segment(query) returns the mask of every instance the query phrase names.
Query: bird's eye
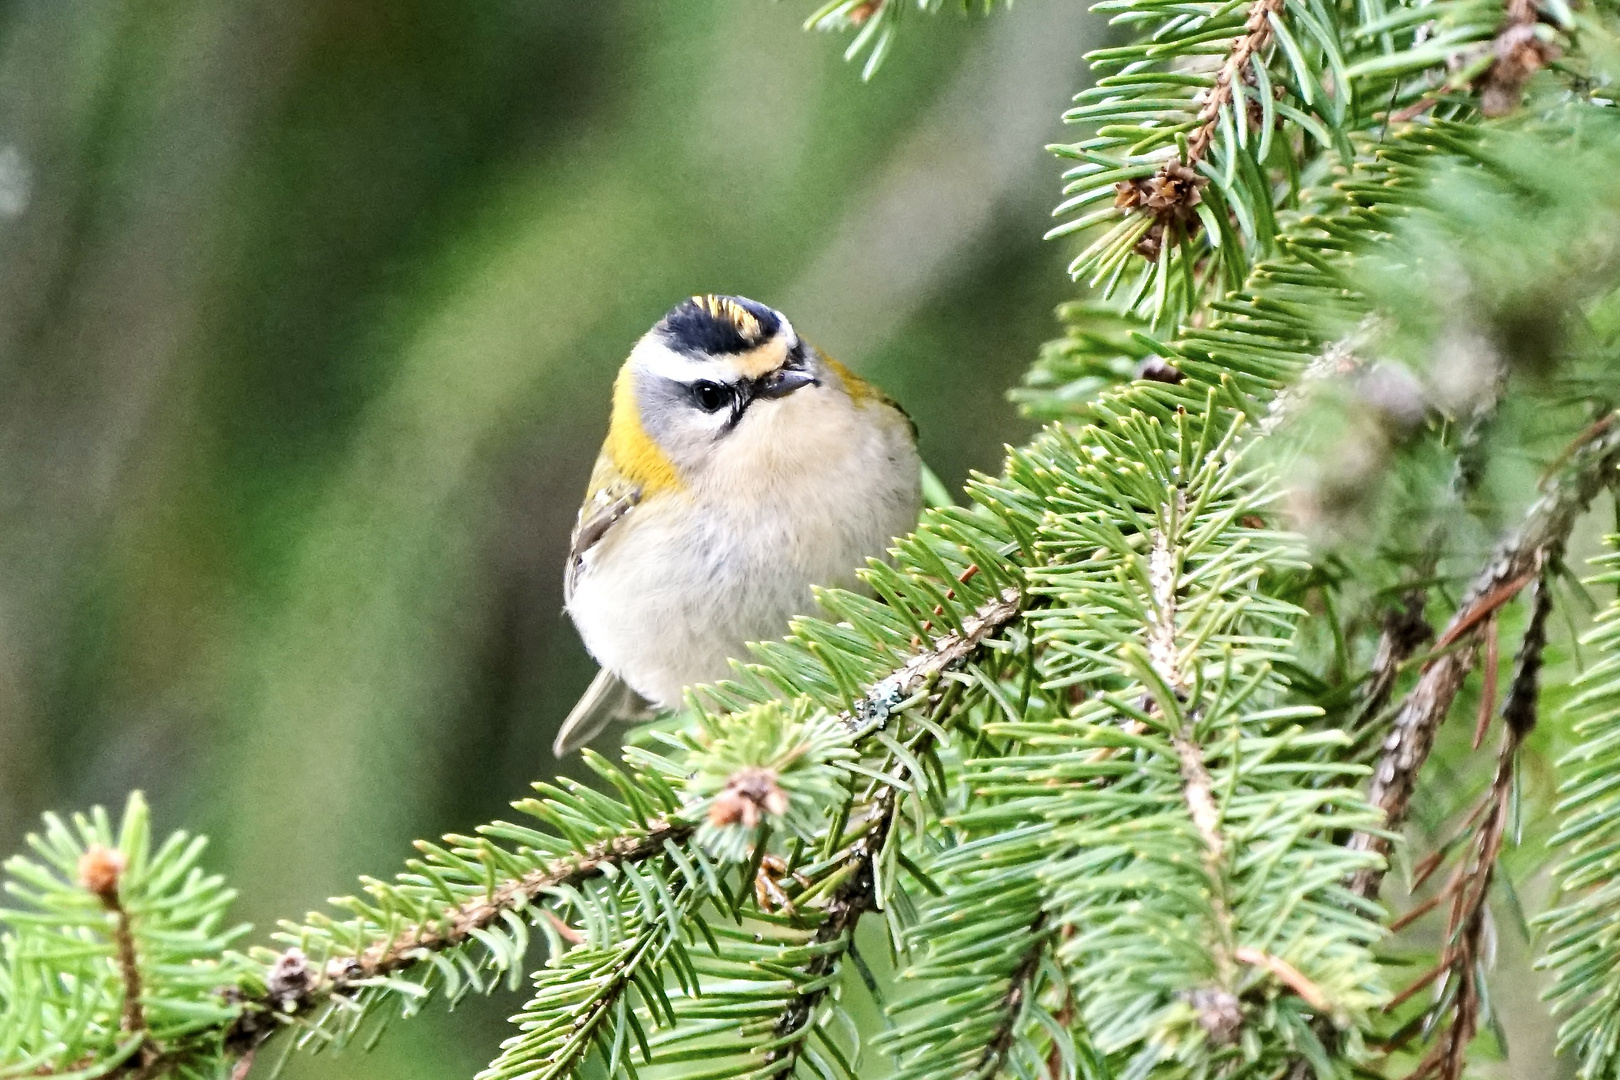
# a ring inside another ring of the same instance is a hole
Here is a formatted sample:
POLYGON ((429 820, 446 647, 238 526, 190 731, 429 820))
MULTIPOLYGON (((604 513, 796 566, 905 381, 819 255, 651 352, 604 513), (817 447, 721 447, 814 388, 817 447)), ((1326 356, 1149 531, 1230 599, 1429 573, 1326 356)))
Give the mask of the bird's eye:
POLYGON ((698 407, 707 412, 716 412, 725 407, 731 402, 733 392, 729 387, 709 381, 699 381, 692 386, 693 398, 698 407))

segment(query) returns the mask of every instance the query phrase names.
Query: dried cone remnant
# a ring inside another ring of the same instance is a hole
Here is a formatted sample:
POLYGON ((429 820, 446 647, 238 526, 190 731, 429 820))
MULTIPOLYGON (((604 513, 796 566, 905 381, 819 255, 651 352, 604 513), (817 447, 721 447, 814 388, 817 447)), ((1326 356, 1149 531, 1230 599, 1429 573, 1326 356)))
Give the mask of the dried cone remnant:
POLYGON ((316 974, 309 964, 306 955, 299 949, 295 947, 289 949, 276 959, 266 978, 266 990, 269 997, 281 1011, 290 1013, 296 1011, 305 1000, 316 981, 316 974))
POLYGON ((1197 233, 1201 224, 1195 209, 1201 201, 1201 191, 1208 180, 1189 166, 1171 160, 1150 177, 1117 183, 1115 206, 1126 211, 1136 210, 1152 216, 1155 220, 1133 249, 1148 259, 1158 259, 1167 227, 1177 225, 1184 235, 1190 237, 1197 233))
MULTIPOLYGON (((1480 109, 1488 118, 1508 115, 1517 109, 1523 97, 1524 88, 1535 73, 1560 55, 1560 49, 1537 36, 1533 8, 1528 21, 1512 21, 1498 36, 1492 44, 1496 59, 1477 82, 1476 87, 1480 94, 1480 109)), ((1514 8, 1528 5, 1513 4, 1514 8)))
POLYGON ((1191 991, 1187 998, 1197 1017, 1198 1022, 1212 1042, 1218 1045, 1230 1045, 1236 1041, 1242 1026, 1244 1017, 1239 999, 1229 991, 1216 987, 1206 987, 1191 991))
POLYGON ((788 795, 778 784, 775 769, 750 766, 739 769, 729 778, 725 787, 715 798, 709 809, 709 823, 717 827, 740 823, 749 828, 756 827, 766 815, 779 817, 786 813, 789 805, 788 795))
POLYGON ((1185 374, 1161 356, 1149 356, 1137 365, 1134 378, 1170 384, 1178 384, 1185 380, 1185 374))
POLYGON ((1270 19, 1282 11, 1286 0, 1256 0, 1250 5, 1242 34, 1235 38, 1202 102, 1197 118, 1198 125, 1187 144, 1186 161, 1167 161, 1152 177, 1117 183, 1115 207, 1152 214, 1154 221, 1135 246, 1135 251, 1148 259, 1157 259, 1162 249, 1167 228, 1178 225, 1187 238, 1196 234, 1201 224, 1196 212, 1206 180, 1195 168, 1205 158, 1217 130, 1222 110, 1232 102, 1238 82, 1255 83, 1248 67, 1273 36, 1270 19))

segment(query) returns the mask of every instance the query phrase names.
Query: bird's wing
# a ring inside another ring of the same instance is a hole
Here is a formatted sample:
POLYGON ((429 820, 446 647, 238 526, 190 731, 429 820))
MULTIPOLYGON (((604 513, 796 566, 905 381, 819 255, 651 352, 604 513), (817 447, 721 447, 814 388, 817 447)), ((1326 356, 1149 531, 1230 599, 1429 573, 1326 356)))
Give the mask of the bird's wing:
POLYGON ((565 575, 565 602, 571 598, 576 580, 587 552, 599 542, 640 501, 642 494, 641 486, 621 476, 604 453, 598 460, 593 472, 590 487, 571 536, 570 548, 565 575))
POLYGON ((554 740, 553 750, 559 760, 586 744, 614 720, 639 718, 648 712, 648 704, 615 674, 603 668, 597 675, 565 720, 554 740))

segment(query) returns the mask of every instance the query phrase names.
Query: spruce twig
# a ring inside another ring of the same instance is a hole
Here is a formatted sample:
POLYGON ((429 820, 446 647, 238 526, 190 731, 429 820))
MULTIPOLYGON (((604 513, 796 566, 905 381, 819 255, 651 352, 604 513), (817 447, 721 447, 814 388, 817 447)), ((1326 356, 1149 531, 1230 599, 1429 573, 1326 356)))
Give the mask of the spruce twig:
POLYGON ((1486 989, 1480 984, 1485 946, 1487 902, 1506 835, 1518 754, 1535 724, 1539 674, 1546 641, 1546 623, 1552 608, 1549 576, 1543 573, 1532 587, 1532 612, 1516 662, 1516 669, 1502 713, 1506 728, 1491 786, 1463 829, 1474 829, 1473 843, 1443 890, 1435 897, 1401 919, 1403 924, 1450 899, 1444 950, 1437 966, 1392 1000, 1391 1008, 1439 978, 1443 989, 1441 1000, 1431 1009, 1429 1025, 1442 1033, 1411 1075, 1413 1080, 1460 1080, 1466 1063, 1466 1050, 1477 1032, 1486 989))
MULTIPOLYGON (((277 997, 273 989, 263 997, 249 1002, 251 1007, 290 1016, 302 1013, 331 997, 352 992, 360 982, 392 974, 421 962, 424 953, 440 952, 467 944, 479 932, 494 926, 505 913, 525 910, 547 889, 573 885, 605 872, 607 868, 663 854, 666 842, 683 842, 695 828, 691 824, 663 817, 653 820, 643 836, 617 836, 591 846, 584 854, 557 859, 541 869, 500 884, 486 897, 472 900, 446 913, 436 924, 414 927, 393 940, 373 943, 355 956, 333 958, 323 970, 304 979, 288 978, 281 985, 284 992, 277 997)), ((298 949, 284 951, 281 963, 288 969, 296 971, 301 961, 298 949)))
MULTIPOLYGON (((1438 655, 1431 659, 1395 716, 1369 787, 1369 798, 1385 815, 1385 833, 1359 833, 1352 840, 1352 848, 1388 856, 1391 835, 1403 825, 1419 773, 1432 748, 1435 734, 1476 661, 1486 617, 1557 560, 1576 521, 1603 488, 1614 481, 1620 462, 1620 428, 1599 428, 1572 456, 1563 472, 1530 507, 1519 530, 1500 544, 1489 562, 1475 578, 1437 643, 1438 655)), ((1358 872, 1351 886, 1364 899, 1378 896, 1385 869, 1371 868, 1358 872)))
POLYGON ((144 1034, 146 1026, 142 1004, 142 982, 129 913, 120 896, 120 882, 127 863, 121 852, 98 844, 91 846, 79 860, 80 883, 98 898, 104 907, 114 918, 113 936, 116 953, 116 961, 123 988, 123 1001, 120 1025, 123 1031, 135 1034, 144 1034))

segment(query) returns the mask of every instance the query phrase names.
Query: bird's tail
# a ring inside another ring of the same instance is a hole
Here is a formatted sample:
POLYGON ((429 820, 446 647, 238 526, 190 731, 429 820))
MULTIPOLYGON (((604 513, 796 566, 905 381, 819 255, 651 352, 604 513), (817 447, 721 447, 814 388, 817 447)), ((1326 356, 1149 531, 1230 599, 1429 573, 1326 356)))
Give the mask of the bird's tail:
POLYGON ((622 719, 634 719, 646 713, 649 706, 625 682, 604 668, 598 674, 564 721, 553 743, 555 757, 563 758, 590 741, 610 723, 622 719))

